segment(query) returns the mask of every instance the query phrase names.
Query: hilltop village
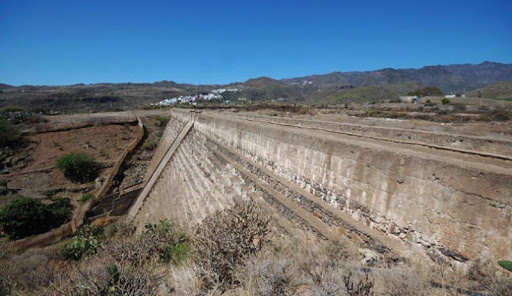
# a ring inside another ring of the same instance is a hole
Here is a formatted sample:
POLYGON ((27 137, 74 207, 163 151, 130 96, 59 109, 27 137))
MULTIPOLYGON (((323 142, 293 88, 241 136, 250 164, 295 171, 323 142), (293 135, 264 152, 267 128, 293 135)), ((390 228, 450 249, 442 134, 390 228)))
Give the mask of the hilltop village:
MULTIPOLYGON (((165 106, 181 104, 181 103, 193 105, 197 105, 198 102, 213 101, 222 101, 223 99, 222 93, 229 92, 237 92, 241 91, 237 88, 223 88, 219 89, 215 89, 209 93, 207 92, 201 93, 198 95, 187 95, 165 99, 150 105, 159 106, 165 106)), ((238 98, 237 101, 246 101, 246 98, 238 98)))

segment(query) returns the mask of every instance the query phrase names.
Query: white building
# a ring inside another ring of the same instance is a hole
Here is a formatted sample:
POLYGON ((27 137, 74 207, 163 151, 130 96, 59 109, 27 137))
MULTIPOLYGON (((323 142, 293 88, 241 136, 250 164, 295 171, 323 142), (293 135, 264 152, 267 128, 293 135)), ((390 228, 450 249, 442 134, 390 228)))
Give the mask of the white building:
POLYGON ((417 96, 401 96, 399 97, 401 101, 401 102, 408 103, 412 103, 417 102, 421 99, 417 96))

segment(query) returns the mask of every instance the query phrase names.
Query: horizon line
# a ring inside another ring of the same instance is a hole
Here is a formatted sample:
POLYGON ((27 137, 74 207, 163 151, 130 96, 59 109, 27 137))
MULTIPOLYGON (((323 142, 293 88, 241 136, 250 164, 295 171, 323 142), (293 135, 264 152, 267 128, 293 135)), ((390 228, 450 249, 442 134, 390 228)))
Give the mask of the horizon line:
POLYGON ((512 62, 500 62, 489 60, 485 60, 479 63, 465 63, 443 64, 432 64, 419 67, 412 67, 400 68, 386 67, 377 69, 360 71, 362 70, 337 71, 336 70, 319 74, 309 74, 301 76, 278 78, 263 75, 246 79, 245 81, 236 81, 224 83, 202 83, 180 82, 173 80, 165 80, 167 79, 152 81, 140 81, 136 82, 132 81, 116 82, 101 81, 85 83, 86 82, 81 82, 66 84, 13 84, 5 83, 0 81, 1 84, 13 87, 22 87, 26 86, 39 87, 61 87, 70 86, 89 85, 112 84, 151 84, 167 82, 170 83, 175 83, 181 85, 206 86, 219 85, 219 86, 226 85, 244 83, 250 80, 264 78, 272 79, 278 81, 285 80, 302 78, 310 76, 318 76, 327 75, 335 73, 365 73, 379 71, 388 69, 397 70, 408 70, 410 69, 417 70, 428 67, 430 67, 460 65, 479 65, 487 63, 491 63, 507 65, 512 65, 512 62))

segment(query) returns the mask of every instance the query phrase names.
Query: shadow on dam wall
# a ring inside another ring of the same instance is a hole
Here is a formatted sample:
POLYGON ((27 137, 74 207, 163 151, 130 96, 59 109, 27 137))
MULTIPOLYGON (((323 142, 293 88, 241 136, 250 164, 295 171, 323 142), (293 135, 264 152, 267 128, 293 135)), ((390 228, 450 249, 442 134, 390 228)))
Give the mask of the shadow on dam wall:
MULTIPOLYGON (((451 147, 446 135, 426 134, 405 141, 398 135, 415 132, 403 130, 399 133, 388 130, 378 134, 373 127, 353 127, 350 134, 334 123, 265 117, 214 111, 197 113, 186 110, 173 110, 171 119, 164 133, 147 175, 150 183, 128 214, 140 228, 144 224, 166 218, 171 219, 188 232, 204 218, 241 200, 254 199, 264 203, 298 227, 329 240, 331 229, 340 228, 340 232, 353 235, 359 243, 380 253, 393 252, 400 256, 408 250, 416 248, 436 261, 448 260, 463 263, 483 255, 499 258, 512 258, 512 208, 510 202, 512 190, 512 163, 501 155, 483 152, 478 141, 487 141, 481 138, 459 135, 465 142, 463 149, 451 147), (182 133, 188 123, 191 128, 182 133)), ((496 145, 510 148, 511 143, 499 141, 496 145)), ((504 151, 495 148, 487 150, 493 152, 504 151)))

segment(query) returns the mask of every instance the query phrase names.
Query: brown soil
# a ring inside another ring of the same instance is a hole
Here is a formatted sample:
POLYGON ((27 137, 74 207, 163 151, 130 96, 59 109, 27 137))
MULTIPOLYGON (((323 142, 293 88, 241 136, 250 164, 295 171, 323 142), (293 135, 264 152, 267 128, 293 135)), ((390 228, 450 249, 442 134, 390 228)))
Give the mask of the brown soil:
MULTIPOLYGON (((10 180, 8 188, 17 190, 19 194, 45 199, 53 195, 69 197, 76 202, 81 197, 84 190, 95 190, 95 182, 84 184, 73 183, 64 177, 62 173, 54 168, 55 162, 57 158, 64 154, 74 151, 82 151, 91 154, 101 166, 99 174, 101 179, 108 174, 109 169, 125 147, 136 138, 136 125, 124 125, 116 125, 94 126, 71 130, 45 133, 28 136, 27 139, 30 143, 24 153, 27 157, 10 168, 10 174, 0 176, 1 180, 10 180)), ((12 197, 3 197, 0 201, 0 207, 6 204, 12 197)))

